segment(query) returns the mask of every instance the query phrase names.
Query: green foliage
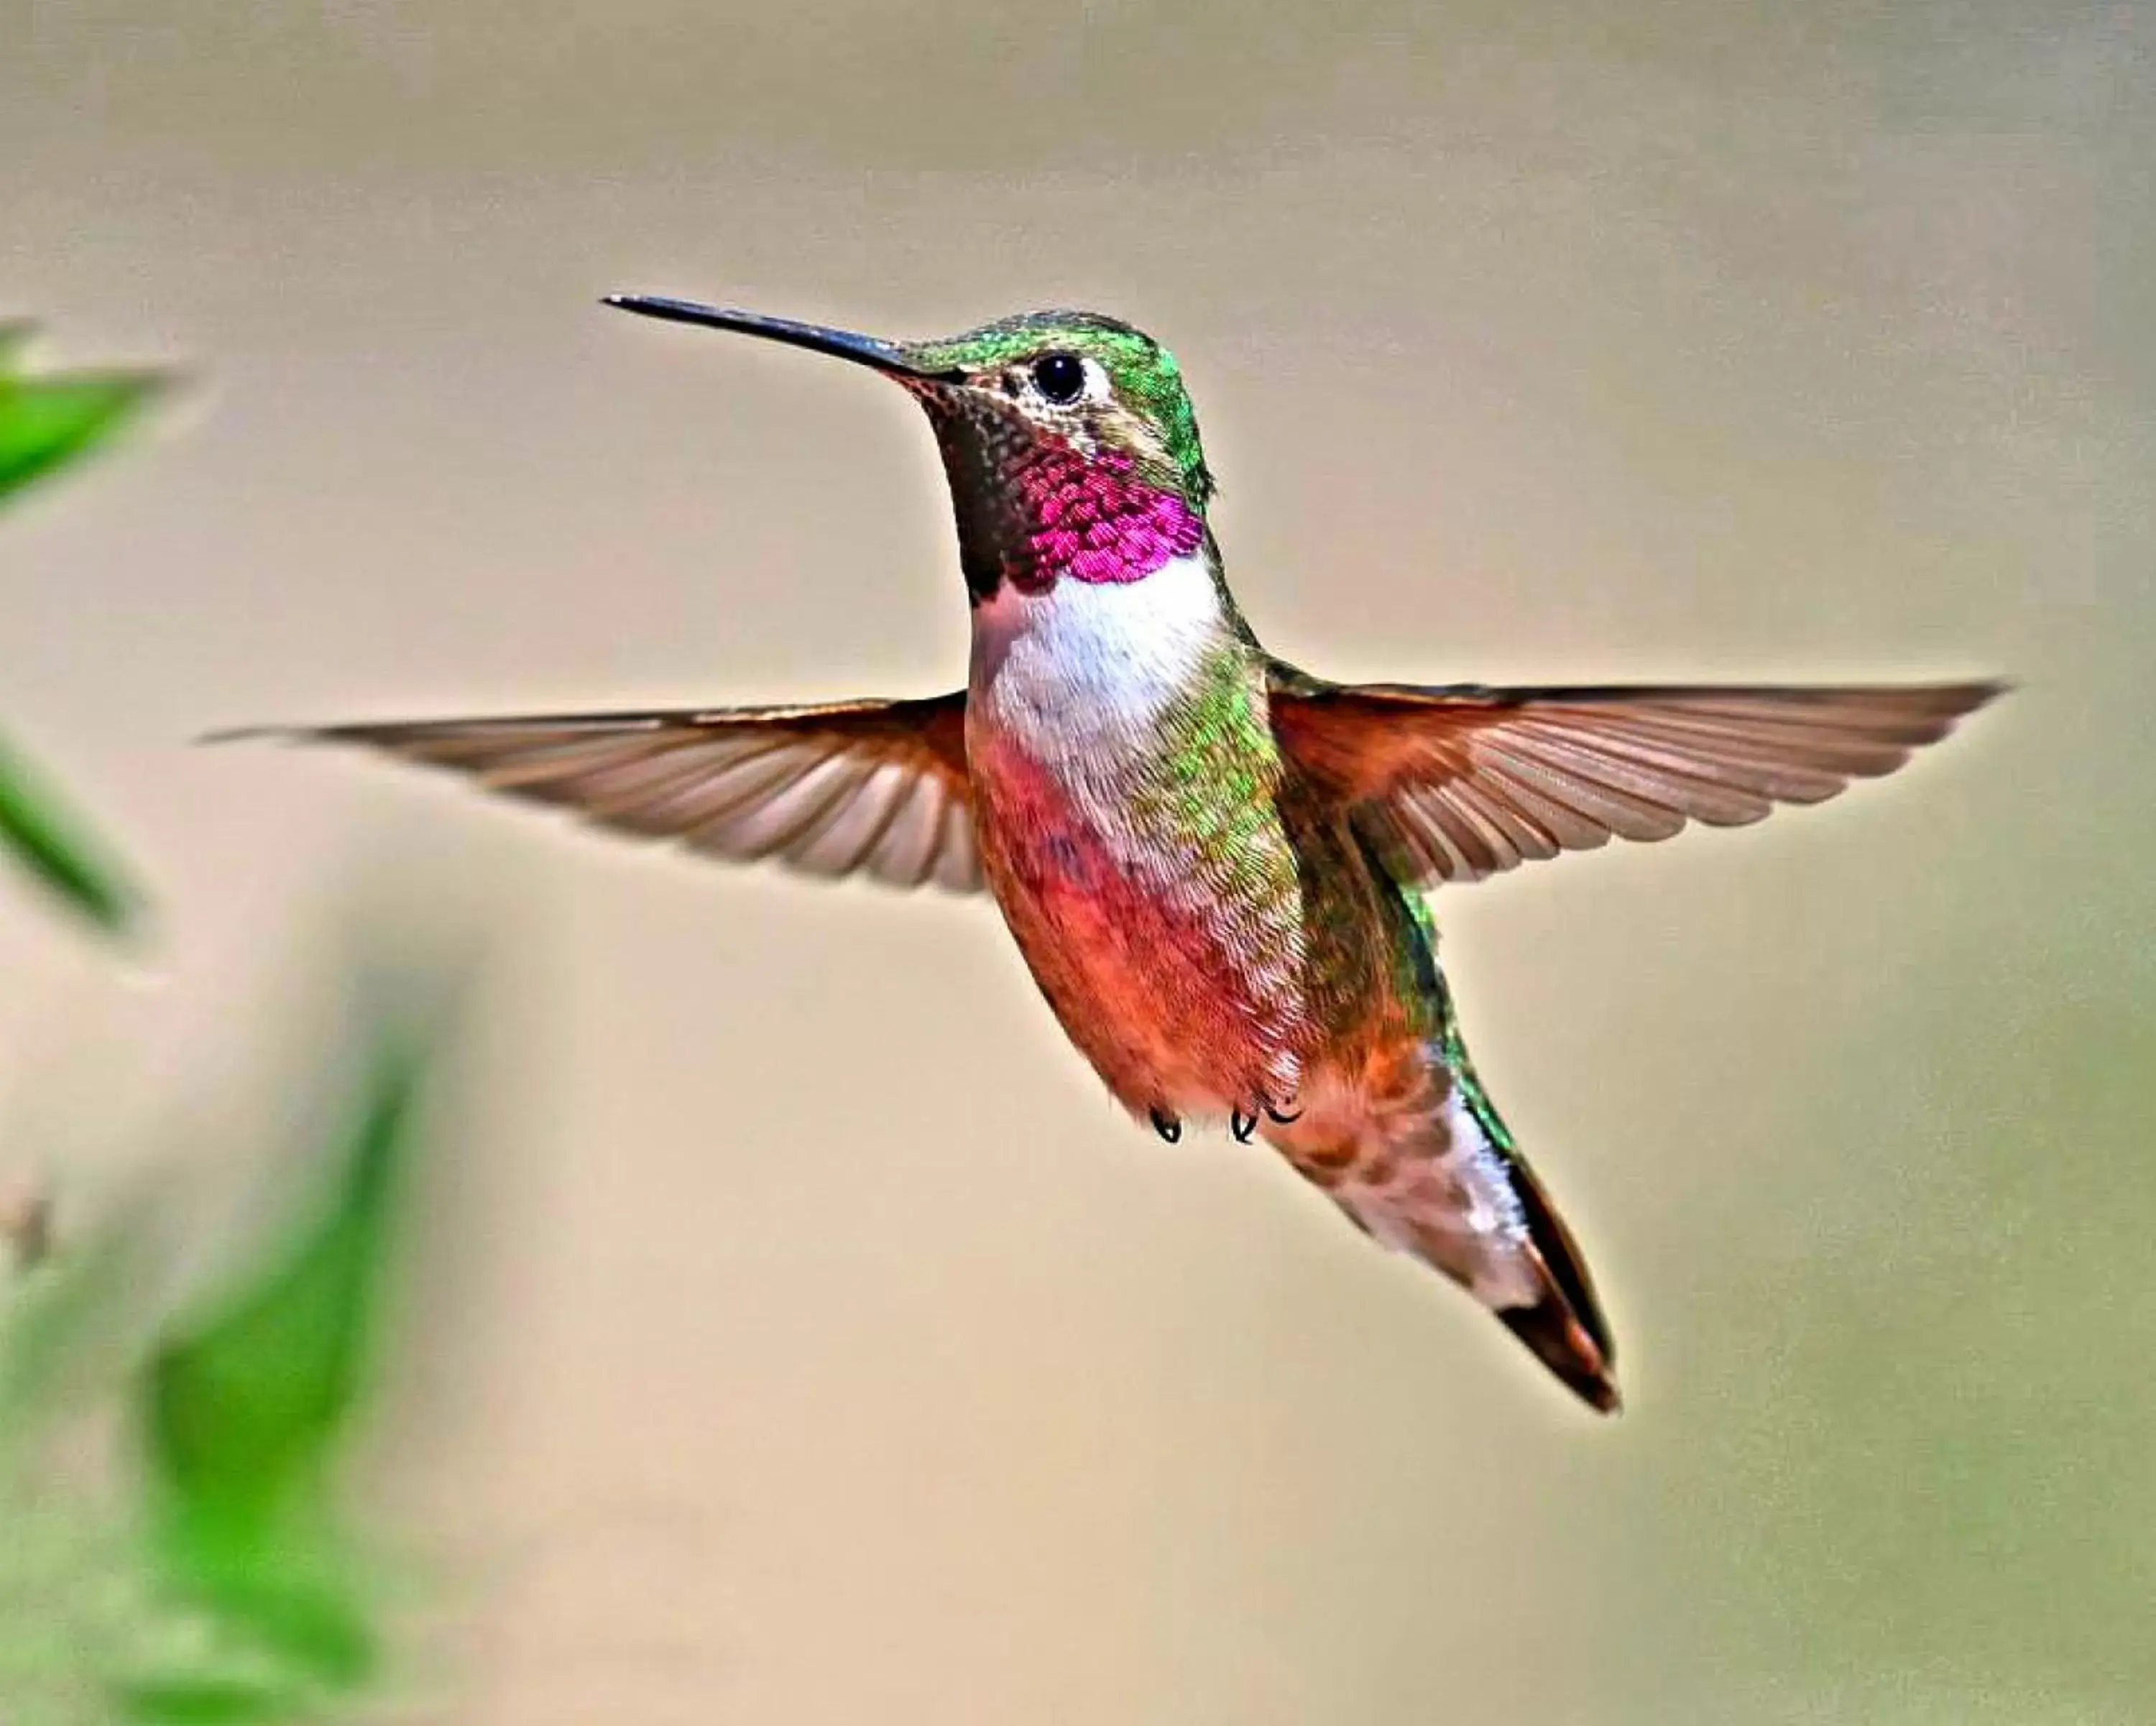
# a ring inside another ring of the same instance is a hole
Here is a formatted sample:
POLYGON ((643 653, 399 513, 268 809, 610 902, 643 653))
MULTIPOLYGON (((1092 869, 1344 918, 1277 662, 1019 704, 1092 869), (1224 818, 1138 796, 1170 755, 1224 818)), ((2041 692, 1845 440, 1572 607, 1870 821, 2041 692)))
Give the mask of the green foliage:
POLYGON ((162 1205, 146 1191, 103 1229, 61 1242, 49 1259, 0 1287, 0 1723, 48 1726, 232 1726, 326 1718, 372 1687, 384 1663, 377 1597, 365 1557, 342 1514, 346 1453, 369 1411, 405 1222, 418 1096, 435 1045, 398 1020, 375 1028, 355 1119, 331 1157, 316 1200, 204 1309, 177 1317, 143 1303, 155 1261, 148 1240, 162 1205), (52 1488, 33 1441, 68 1410, 95 1413, 94 1391, 107 1407, 116 1392, 133 1417, 135 1472, 118 1482, 127 1500, 121 1526, 52 1488))
POLYGON ((414 1047, 394 1040, 376 1054, 364 1109, 324 1212, 269 1268, 236 1290, 207 1323, 169 1334, 153 1352, 140 1385, 140 1415, 152 1500, 151 1560, 162 1592, 188 1627, 187 1654, 121 1687, 126 1718, 155 1726, 287 1718, 363 1684, 377 1672, 379 1653, 336 1515, 336 1462, 368 1400, 388 1274, 397 1243, 421 1059, 414 1047))
MULTIPOLYGON (((28 332, 25 325, 0 326, 0 503, 35 480, 87 455, 116 433, 162 382, 159 375, 144 372, 67 373, 29 380, 13 373, 13 352, 28 332)), ((88 839, 50 792, 36 785, 21 766, 0 748, 0 848, 80 914, 110 932, 126 927, 139 901, 116 868, 88 839)))
MULTIPOLYGON (((165 1324, 144 1350, 125 1313, 142 1267, 143 1206, 7 1289, 0 1321, 0 1515, 12 1534, 0 1547, 0 1615, 21 1628, 0 1640, 1 1718, 32 1706, 41 1720, 119 1719, 141 1726, 228 1726, 316 1718, 377 1675, 382 1655, 358 1567, 337 1519, 341 1452, 367 1405, 384 1288, 395 1247, 424 1046, 393 1025, 376 1036, 364 1104, 320 1211, 200 1322, 165 1324), (112 1391, 116 1373, 129 1375, 145 1481, 136 1541, 100 1538, 94 1520, 37 1490, 29 1440, 90 1381, 112 1391)), ((93 452, 123 428, 161 381, 146 373, 78 373, 25 380, 11 366, 24 330, 0 326, 0 500, 93 452)), ((116 932, 128 924, 136 897, 48 791, 0 748, 0 849, 93 923, 116 932)))
POLYGON ((145 1416, 152 1469, 182 1513, 190 1535, 240 1554, 275 1526, 286 1508, 314 1488, 314 1476, 365 1391, 379 1282, 393 1223, 417 1067, 406 1052, 381 1056, 366 1110, 326 1215, 278 1267, 243 1290, 211 1324, 164 1344, 149 1370, 145 1416))
POLYGON ((13 352, 28 332, 24 325, 0 326, 0 502, 36 479, 86 456, 121 428, 165 381, 159 374, 139 371, 74 372, 31 379, 12 375, 13 352))
POLYGON ((141 902, 136 890, 49 789, 36 782, 23 765, 0 743, 0 848, 73 909, 108 933, 121 934, 131 926, 141 902))

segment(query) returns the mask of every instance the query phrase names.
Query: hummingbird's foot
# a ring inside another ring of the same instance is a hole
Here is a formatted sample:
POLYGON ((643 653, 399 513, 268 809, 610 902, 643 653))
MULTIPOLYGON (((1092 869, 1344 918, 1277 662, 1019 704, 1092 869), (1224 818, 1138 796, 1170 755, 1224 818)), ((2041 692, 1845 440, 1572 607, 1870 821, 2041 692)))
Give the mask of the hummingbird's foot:
POLYGON ((1183 1127, 1178 1117, 1157 1105, 1150 1109, 1149 1114, 1152 1125, 1163 1141, 1172 1145, 1179 1142, 1183 1127))
POLYGON ((1301 1118, 1302 1110, 1286 1110, 1261 1097, 1247 1115, 1239 1109, 1231 1111, 1230 1130, 1236 1141, 1246 1144, 1251 1142, 1259 1126, 1266 1121, 1282 1125, 1290 1124, 1301 1118))

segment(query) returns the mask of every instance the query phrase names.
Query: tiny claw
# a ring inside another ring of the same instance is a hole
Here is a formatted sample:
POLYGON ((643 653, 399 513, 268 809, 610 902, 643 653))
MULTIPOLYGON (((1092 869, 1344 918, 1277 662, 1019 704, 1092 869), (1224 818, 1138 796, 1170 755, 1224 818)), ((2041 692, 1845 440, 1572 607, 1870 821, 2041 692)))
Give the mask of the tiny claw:
POLYGON ((1155 1105, 1149 1111, 1151 1124, 1162 1140, 1172 1145, 1178 1142, 1182 1135, 1183 1125, 1179 1119, 1163 1109, 1155 1105))
POLYGON ((1260 1123, 1260 1115, 1255 1114, 1245 1115, 1239 1110, 1231 1111, 1231 1134, 1238 1142, 1247 1144, 1250 1142, 1260 1123))
POLYGON ((1274 1123, 1284 1125, 1292 1124, 1302 1118, 1303 1111, 1298 1109, 1291 1112, 1283 1112, 1269 1103, 1265 1105, 1264 1113, 1274 1123))

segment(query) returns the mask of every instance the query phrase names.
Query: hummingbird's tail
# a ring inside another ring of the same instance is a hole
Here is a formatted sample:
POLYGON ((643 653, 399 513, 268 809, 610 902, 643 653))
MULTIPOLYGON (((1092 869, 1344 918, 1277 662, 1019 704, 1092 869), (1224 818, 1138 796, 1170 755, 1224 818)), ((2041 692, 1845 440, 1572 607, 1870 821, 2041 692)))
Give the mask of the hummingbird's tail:
MULTIPOLYGON (((1435 929, 1425 903, 1409 889, 1400 889, 1411 919, 1419 992, 1435 1021, 1430 1050, 1450 1083, 1441 1113, 1447 1132, 1446 1156, 1460 1161, 1495 1190, 1488 1197, 1503 1222, 1476 1243, 1476 1267, 1486 1257, 1511 1261, 1507 1268, 1523 1284, 1527 1298, 1489 1302, 1498 1318, 1553 1373, 1597 1411, 1615 1413, 1622 1403, 1614 1377, 1615 1345, 1582 1250, 1484 1089, 1464 1043, 1450 991, 1437 960, 1435 929)), ((1435 1255, 1431 1260, 1481 1294, 1480 1281, 1435 1255)), ((1428 1245, 1457 1250, 1456 1227, 1428 1245)))
POLYGON ((1615 1349, 1613 1338, 1577 1243, 1527 1164, 1514 1154, 1507 1171, 1524 1215, 1528 1237, 1552 1283, 1532 1305, 1497 1309, 1497 1317, 1548 1369, 1590 1406, 1603 1412, 1616 1412, 1622 1403, 1614 1375, 1615 1349))
POLYGON ((1471 1068, 1445 1070, 1430 1049, 1421 1052, 1420 1098, 1410 1104, 1408 1087, 1364 1079, 1340 1092, 1329 1085, 1311 1095, 1310 1105, 1295 1122, 1269 1134, 1303 1174, 1324 1189, 1349 1218, 1380 1242, 1440 1270, 1476 1297, 1556 1376, 1594 1410, 1614 1413, 1620 1406, 1614 1339, 1580 1249, 1540 1182, 1481 1095, 1471 1068))
POLYGON ((1378 1241, 1436 1268, 1473 1293, 1563 1383, 1593 1408, 1608 1413, 1619 1408, 1614 1343, 1578 1245, 1485 1093, 1461 1037, 1449 989, 1437 961, 1435 930, 1419 896, 1393 883, 1401 915, 1394 931, 1405 985, 1419 1008, 1414 1035, 1383 1034, 1309 1090, 1304 1113, 1270 1135, 1308 1177, 1324 1188, 1348 1216, 1378 1241))

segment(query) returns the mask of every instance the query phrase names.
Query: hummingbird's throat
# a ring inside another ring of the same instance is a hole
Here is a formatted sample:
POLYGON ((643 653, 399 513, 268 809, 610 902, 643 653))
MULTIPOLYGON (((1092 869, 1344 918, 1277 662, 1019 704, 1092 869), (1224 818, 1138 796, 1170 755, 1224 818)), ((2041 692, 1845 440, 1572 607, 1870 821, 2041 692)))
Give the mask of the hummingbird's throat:
POLYGON ((1136 581, 1199 549, 1204 536, 1203 522, 1178 493, 1150 484, 1138 476, 1132 457, 1120 450, 1103 450, 1090 456, 1068 446, 1044 449, 1016 478, 1029 520, 1027 545, 1034 569, 1092 582, 1122 583, 1136 581))
POLYGON ((988 599, 1006 581, 1023 592, 1043 592, 1062 579, 1111 584, 1132 583, 1199 550, 1204 540, 1204 521, 1180 492, 1150 482, 1128 453, 1111 447, 1086 450, 1068 442, 1026 435, 1007 422, 956 416, 939 421, 937 429, 957 520, 962 562, 975 600, 988 599))

